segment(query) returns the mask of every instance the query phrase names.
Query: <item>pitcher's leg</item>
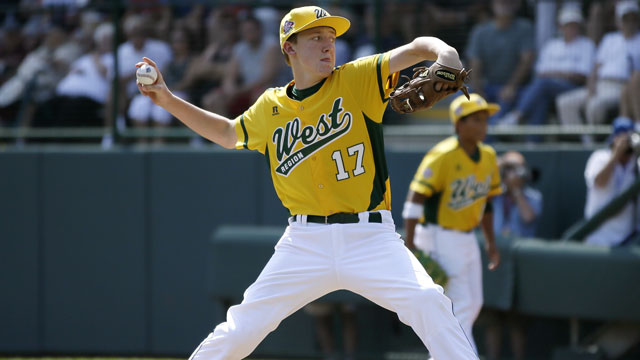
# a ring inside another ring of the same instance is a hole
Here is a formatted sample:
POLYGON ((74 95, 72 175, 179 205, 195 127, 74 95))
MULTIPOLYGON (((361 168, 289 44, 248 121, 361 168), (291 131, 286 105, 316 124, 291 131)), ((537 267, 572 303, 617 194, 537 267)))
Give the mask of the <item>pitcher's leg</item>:
POLYGON ((200 345, 191 356, 191 360, 207 360, 222 359, 227 360, 242 359, 248 356, 268 334, 276 328, 282 320, 309 302, 335 289, 335 275, 326 250, 322 248, 321 236, 296 237, 294 245, 283 243, 289 235, 285 234, 278 244, 275 252, 256 281, 246 290, 242 303, 228 309, 226 322, 219 324, 215 329, 200 345), (305 242, 313 244, 305 247, 305 242))
POLYGON ((379 230, 371 233, 358 245, 350 246, 341 264, 341 276, 345 287, 365 297, 383 307, 397 313, 402 322, 411 326, 436 360, 459 359, 479 359, 465 335, 458 321, 453 314, 451 301, 444 295, 441 287, 433 282, 419 262, 394 233, 384 229, 384 225, 380 225, 379 230))

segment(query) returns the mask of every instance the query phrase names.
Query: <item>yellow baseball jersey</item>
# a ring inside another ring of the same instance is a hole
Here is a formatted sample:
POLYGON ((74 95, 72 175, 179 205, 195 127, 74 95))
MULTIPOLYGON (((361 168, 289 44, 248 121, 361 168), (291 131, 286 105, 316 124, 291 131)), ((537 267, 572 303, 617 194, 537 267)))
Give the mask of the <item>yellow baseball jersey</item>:
POLYGON ((445 228, 461 231, 469 231, 478 226, 482 218, 487 198, 502 193, 501 183, 495 151, 491 146, 479 143, 479 157, 474 160, 468 155, 460 145, 457 137, 453 136, 441 141, 425 155, 410 185, 410 189, 427 197, 425 204, 424 218, 422 222, 437 224, 445 228))
POLYGON ((359 59, 336 68, 316 92, 299 102, 287 96, 287 86, 293 86, 293 81, 285 87, 268 89, 245 113, 238 117, 235 128, 238 138, 236 148, 256 150, 267 156, 275 189, 284 206, 293 214, 318 215, 324 216, 341 212, 355 213, 370 210, 390 209, 390 189, 383 143, 381 122, 388 100, 388 96, 397 82, 397 74, 389 74, 389 52, 359 59))

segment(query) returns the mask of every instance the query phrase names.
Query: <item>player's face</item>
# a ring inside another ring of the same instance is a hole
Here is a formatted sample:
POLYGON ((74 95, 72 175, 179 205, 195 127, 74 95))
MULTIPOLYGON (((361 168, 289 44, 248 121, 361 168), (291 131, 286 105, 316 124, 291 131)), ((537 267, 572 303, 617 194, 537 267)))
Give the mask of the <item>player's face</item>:
POLYGON ((328 76, 332 71, 335 65, 335 44, 336 34, 334 29, 329 27, 316 27, 298 33, 297 42, 294 46, 300 64, 308 71, 315 73, 324 77, 328 76))
POLYGON ((483 110, 471 114, 467 116, 463 121, 458 121, 458 134, 459 138, 466 140, 472 140, 478 142, 483 141, 486 135, 488 127, 488 112, 483 110))

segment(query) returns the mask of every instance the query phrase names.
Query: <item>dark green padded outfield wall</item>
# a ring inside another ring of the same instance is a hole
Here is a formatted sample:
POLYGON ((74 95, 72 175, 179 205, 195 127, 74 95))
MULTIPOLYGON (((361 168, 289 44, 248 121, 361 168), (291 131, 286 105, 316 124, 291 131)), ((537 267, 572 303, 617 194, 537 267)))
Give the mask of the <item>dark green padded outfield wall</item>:
MULTIPOLYGON (((222 317, 224 311, 209 297, 206 281, 209 241, 214 230, 221 225, 245 224, 285 226, 287 213, 276 197, 262 155, 246 151, 172 149, 156 150, 119 149, 105 152, 94 149, 54 147, 28 150, 2 150, 0 157, 0 353, 129 354, 188 354, 222 317)), ((587 151, 524 151, 530 163, 542 171, 538 186, 545 195, 544 215, 539 236, 558 239, 563 231, 582 216, 584 190, 583 169, 588 155, 587 151)), ((387 151, 395 221, 400 222, 400 212, 408 184, 424 153, 387 151)), ((291 333, 273 334, 284 338, 302 331, 295 327, 305 323, 289 319, 291 333)), ((312 342, 310 333, 298 339, 300 350, 312 342)), ((263 348, 277 347, 275 340, 263 348)))

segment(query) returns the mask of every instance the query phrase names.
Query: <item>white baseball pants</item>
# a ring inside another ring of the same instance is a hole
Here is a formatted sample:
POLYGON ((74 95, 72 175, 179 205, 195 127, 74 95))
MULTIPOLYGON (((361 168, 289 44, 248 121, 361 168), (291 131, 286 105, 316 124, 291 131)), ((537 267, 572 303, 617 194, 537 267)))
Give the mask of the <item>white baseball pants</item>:
POLYGON ((417 248, 430 255, 441 265, 448 275, 449 280, 444 293, 451 299, 455 316, 460 322, 467 336, 475 349, 477 349, 473 338, 472 330, 474 322, 478 316, 483 304, 482 265, 480 253, 476 237, 473 232, 466 233, 445 229, 435 225, 423 226, 419 224, 415 228, 414 242, 417 248))
POLYGON ((275 252, 255 282, 246 290, 242 303, 228 309, 226 322, 219 324, 191 355, 190 360, 239 359, 247 357, 267 335, 277 327, 281 321, 308 303, 330 292, 341 289, 350 290, 397 314, 402 322, 412 327, 436 360, 479 359, 453 313, 451 301, 443 294, 442 288, 434 283, 397 234, 389 211, 383 211, 383 223, 366 223, 367 213, 360 214, 361 223, 352 224, 317 224, 301 222, 291 222, 275 247, 275 252))

